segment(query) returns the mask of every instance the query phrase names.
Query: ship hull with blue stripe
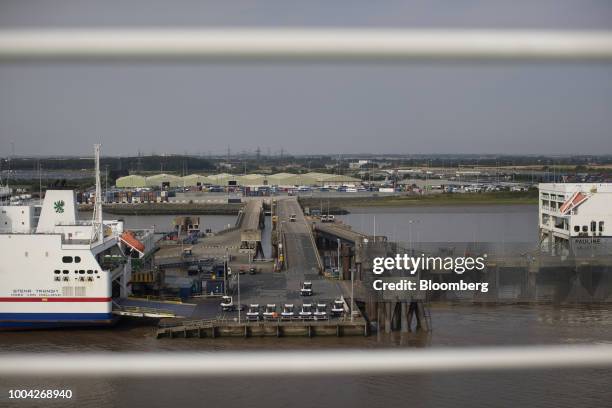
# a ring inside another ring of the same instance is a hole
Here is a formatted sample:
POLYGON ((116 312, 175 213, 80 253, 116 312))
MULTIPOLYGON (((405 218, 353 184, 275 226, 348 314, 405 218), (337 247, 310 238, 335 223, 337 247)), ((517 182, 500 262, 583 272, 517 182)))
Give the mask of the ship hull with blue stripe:
POLYGON ((117 317, 110 313, 0 313, 0 330, 24 330, 47 329, 75 327, 90 327, 111 326, 117 322, 117 317))

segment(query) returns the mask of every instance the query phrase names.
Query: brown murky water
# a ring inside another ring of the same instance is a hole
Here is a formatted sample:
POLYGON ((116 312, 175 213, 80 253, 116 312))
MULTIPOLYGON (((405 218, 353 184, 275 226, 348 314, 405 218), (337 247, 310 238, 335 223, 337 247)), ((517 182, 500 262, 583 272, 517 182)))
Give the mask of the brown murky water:
MULTIPOLYGON (((45 401, 43 405, 90 407, 104 406, 121 407, 152 406, 294 407, 331 406, 381 407, 412 406, 460 407, 465 406, 500 407, 512 406, 595 407, 612 406, 612 370, 580 370, 531 371, 496 373, 467 373, 372 376, 362 375, 335 377, 186 378, 124 379, 119 378, 81 379, 47 378, 25 380, 6 378, 0 379, 0 406, 41 406, 40 401, 8 401, 7 390, 13 388, 69 388, 75 393, 71 401, 45 401)), ((416 333, 337 338, 170 339, 156 340, 153 327, 124 322, 111 329, 61 330, 38 332, 9 332, 0 334, 1 352, 101 352, 144 351, 154 353, 169 351, 185 351, 201 353, 221 352, 225 350, 271 350, 331 348, 404 348, 411 352, 418 352, 418 348, 543 344, 612 343, 612 306, 573 306, 557 307, 549 305, 504 306, 436 305, 432 311, 434 330, 429 334, 416 333)))

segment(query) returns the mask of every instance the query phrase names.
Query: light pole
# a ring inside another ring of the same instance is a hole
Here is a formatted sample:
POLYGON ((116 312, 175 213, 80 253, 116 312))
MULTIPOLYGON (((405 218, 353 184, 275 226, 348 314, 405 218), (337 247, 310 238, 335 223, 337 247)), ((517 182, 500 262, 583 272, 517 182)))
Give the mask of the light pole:
POLYGON ((338 237, 337 242, 337 262, 338 276, 340 276, 340 251, 341 241, 338 237))
POLYGON ((351 305, 350 309, 351 317, 351 322, 355 321, 354 320, 354 268, 351 268, 351 305))
POLYGON ((252 266, 252 259, 251 246, 253 245, 253 241, 249 241, 249 249, 248 253, 249 261, 249 273, 252 266))
POLYGON ((409 220, 409 229, 408 227, 409 235, 409 245, 411 253, 412 254, 413 254, 412 239, 412 226, 413 220, 409 220))
POLYGON ((373 233, 374 241, 376 241, 376 217, 374 214, 373 219, 373 233))
POLYGON ((228 249, 226 246, 225 253, 224 272, 224 295, 228 296, 227 295, 227 276, 228 258, 228 249))
POLYGON ((106 198, 108 191, 108 165, 105 165, 105 189, 104 194, 103 203, 106 203, 106 198))
POLYGON ((181 237, 182 226, 180 223, 179 226, 177 235, 177 239, 180 241, 181 245, 181 257, 185 256, 184 255, 184 244, 180 237, 181 237))
POLYGON ((237 276, 238 295, 238 322, 240 325, 241 321, 241 306, 240 287, 240 271, 239 269, 237 276))

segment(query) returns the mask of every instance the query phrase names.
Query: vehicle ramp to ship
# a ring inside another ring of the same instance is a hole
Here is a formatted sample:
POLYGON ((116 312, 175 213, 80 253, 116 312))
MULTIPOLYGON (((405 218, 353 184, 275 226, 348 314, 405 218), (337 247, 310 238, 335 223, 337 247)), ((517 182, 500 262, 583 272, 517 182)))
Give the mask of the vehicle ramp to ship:
POLYGON ((175 301, 143 299, 137 298, 122 298, 113 300, 113 314, 119 316, 141 318, 168 318, 191 317, 195 309, 195 305, 175 301))
POLYGON ((306 219, 300 206, 296 199, 286 199, 278 200, 277 209, 277 215, 281 224, 280 229, 285 245, 285 251, 287 270, 297 269, 303 272, 318 274, 322 273, 323 269, 323 264, 317 249, 313 234, 312 228, 306 219))
POLYGON ((119 235, 119 239, 121 250, 125 256, 126 262, 120 265, 111 271, 111 281, 118 282, 120 289, 120 298, 126 298, 131 292, 129 286, 132 279, 132 257, 135 256, 140 259, 146 258, 153 254, 157 248, 154 238, 154 229, 140 229, 138 230, 125 230, 119 235))
POLYGON ((263 201, 256 199, 248 201, 239 215, 238 221, 240 230, 240 238, 241 242, 240 249, 241 252, 251 252, 254 258, 263 253, 261 241, 262 241, 262 230, 264 226, 264 220, 263 201))
POLYGON ((314 228, 317 235, 326 237, 326 238, 334 240, 339 239, 346 243, 350 243, 352 246, 368 240, 373 240, 373 238, 368 235, 352 229, 349 225, 338 223, 324 223, 319 221, 314 223, 314 228))

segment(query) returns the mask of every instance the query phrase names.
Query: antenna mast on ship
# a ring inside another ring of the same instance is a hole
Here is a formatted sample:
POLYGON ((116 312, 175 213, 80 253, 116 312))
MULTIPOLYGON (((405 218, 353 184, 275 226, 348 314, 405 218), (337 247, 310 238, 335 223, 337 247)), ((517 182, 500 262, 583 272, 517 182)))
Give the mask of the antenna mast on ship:
POLYGON ((95 162, 95 177, 96 185, 95 196, 95 200, 93 212, 92 227, 92 232, 91 243, 95 242, 102 238, 102 229, 103 221, 102 206, 101 191, 100 168, 100 144, 94 144, 95 162))

